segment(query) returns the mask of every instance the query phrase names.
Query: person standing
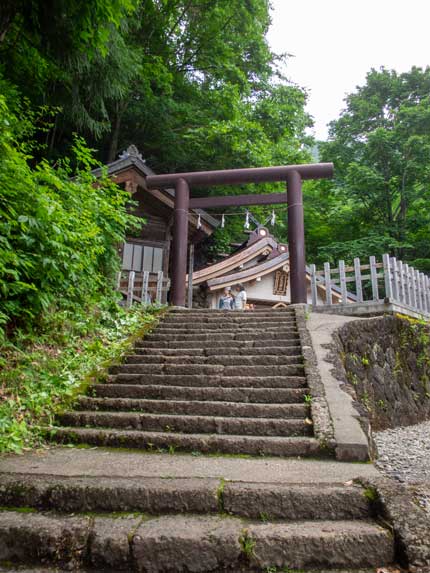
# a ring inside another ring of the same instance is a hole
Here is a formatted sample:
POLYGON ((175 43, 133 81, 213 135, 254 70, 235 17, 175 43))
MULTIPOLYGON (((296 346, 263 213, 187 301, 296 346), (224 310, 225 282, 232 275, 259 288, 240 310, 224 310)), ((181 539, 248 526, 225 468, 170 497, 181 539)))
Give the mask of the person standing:
POLYGON ((222 310, 233 310, 234 306, 234 300, 232 296, 229 288, 225 288, 219 302, 219 309, 222 310))
POLYGON ((246 307, 247 295, 245 288, 242 284, 239 284, 234 287, 234 309, 237 310, 245 310, 246 307))

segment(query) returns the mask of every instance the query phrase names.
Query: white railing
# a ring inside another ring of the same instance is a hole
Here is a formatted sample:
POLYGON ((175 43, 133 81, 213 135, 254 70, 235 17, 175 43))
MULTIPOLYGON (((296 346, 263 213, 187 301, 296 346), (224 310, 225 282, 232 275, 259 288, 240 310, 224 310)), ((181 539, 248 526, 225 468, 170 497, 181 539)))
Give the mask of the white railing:
POLYGON ((121 292, 126 298, 126 306, 131 307, 133 303, 148 304, 155 304, 153 303, 164 304, 167 300, 167 292, 170 285, 170 281, 164 277, 163 270, 157 273, 128 271, 123 270, 117 274, 117 290, 121 292))
POLYGON ((387 303, 393 303, 403 306, 416 313, 430 316, 430 278, 423 273, 387 254, 383 254, 382 262, 377 262, 375 257, 371 256, 368 264, 362 264, 359 258, 354 258, 354 265, 347 267, 342 259, 340 260, 337 267, 331 267, 329 263, 324 263, 324 270, 317 270, 315 265, 310 265, 311 293, 313 306, 340 304, 387 303), (348 283, 352 283, 352 288, 348 291, 348 283))

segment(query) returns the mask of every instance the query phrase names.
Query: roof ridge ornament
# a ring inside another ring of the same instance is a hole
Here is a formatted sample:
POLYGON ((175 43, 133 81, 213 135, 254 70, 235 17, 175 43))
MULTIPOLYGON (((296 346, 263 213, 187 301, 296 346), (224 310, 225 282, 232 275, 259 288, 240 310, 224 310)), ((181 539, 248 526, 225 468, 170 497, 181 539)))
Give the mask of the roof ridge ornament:
POLYGON ((127 149, 120 153, 119 158, 121 159, 125 159, 131 157, 135 157, 141 159, 144 163, 145 161, 142 156, 142 155, 134 144, 130 144, 127 149))

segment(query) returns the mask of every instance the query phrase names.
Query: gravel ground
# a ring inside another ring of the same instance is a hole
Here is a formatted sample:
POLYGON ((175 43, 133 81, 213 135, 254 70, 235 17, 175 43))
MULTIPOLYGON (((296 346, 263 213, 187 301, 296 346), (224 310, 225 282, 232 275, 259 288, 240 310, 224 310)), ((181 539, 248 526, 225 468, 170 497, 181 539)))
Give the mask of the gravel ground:
POLYGON ((430 422, 425 422, 417 425, 397 428, 375 433, 374 437, 379 455, 376 465, 381 472, 387 476, 400 482, 410 485, 417 503, 430 514, 430 422))

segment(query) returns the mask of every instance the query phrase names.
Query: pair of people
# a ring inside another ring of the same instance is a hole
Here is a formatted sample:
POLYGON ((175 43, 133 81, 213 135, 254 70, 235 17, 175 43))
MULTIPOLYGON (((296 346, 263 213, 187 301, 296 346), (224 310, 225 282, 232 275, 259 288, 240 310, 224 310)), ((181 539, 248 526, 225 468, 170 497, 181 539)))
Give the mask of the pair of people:
POLYGON ((245 310, 247 297, 245 289, 243 285, 239 284, 233 287, 233 294, 229 288, 225 288, 223 294, 220 299, 219 306, 219 310, 245 310))

